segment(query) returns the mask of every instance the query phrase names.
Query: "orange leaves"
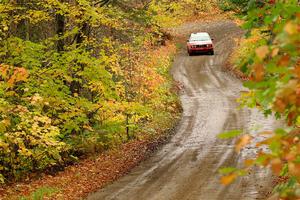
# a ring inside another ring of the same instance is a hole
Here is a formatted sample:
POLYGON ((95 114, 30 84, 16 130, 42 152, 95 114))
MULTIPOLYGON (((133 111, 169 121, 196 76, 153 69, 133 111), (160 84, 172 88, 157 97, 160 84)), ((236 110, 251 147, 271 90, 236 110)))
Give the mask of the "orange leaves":
POLYGON ((284 28, 285 32, 287 32, 289 35, 298 34, 297 25, 297 24, 290 21, 290 22, 287 23, 284 28))
POLYGON ((26 81, 29 75, 27 70, 25 68, 9 66, 7 65, 1 65, 0 63, 0 78, 1 78, 6 82, 8 83, 9 87, 11 87, 15 84, 22 81, 26 81))
POLYGON ((255 162, 255 160, 249 159, 248 159, 244 161, 244 165, 247 167, 248 167, 252 166, 255 162))
POLYGON ((274 110, 278 112, 282 113, 284 112, 287 105, 286 104, 284 100, 280 98, 277 98, 274 104, 274 110))
POLYGON ((288 166, 289 172, 292 176, 300 177, 300 163, 296 161, 300 155, 300 146, 299 139, 300 133, 299 135, 300 129, 294 129, 293 131, 284 134, 277 132, 274 136, 267 139, 259 143, 258 146, 263 145, 268 145, 272 152, 268 153, 259 152, 257 159, 258 163, 263 166, 270 166, 273 172, 277 175, 281 175, 283 169, 286 164, 288 166))
POLYGON ((252 139, 253 138, 249 135, 247 134, 243 136, 237 141, 235 148, 236 152, 238 152, 244 147, 248 144, 249 144, 252 139))
POLYGON ((152 101, 157 98, 159 98, 158 95, 161 94, 162 86, 166 83, 167 79, 166 73, 168 69, 172 62, 171 57, 176 51, 176 46, 173 44, 168 44, 167 42, 166 46, 161 47, 156 49, 149 49, 146 51, 138 52, 134 50, 127 49, 130 60, 122 65, 127 68, 123 71, 126 81, 129 83, 130 87, 127 87, 127 92, 136 94, 134 95, 138 100, 143 99, 144 103, 150 100, 152 101))
MULTIPOLYGON (((250 170, 252 166, 257 165, 264 167, 270 167, 273 172, 278 176, 282 175, 284 169, 288 168, 289 172, 292 176, 299 177, 300 182, 300 164, 298 159, 300 158, 300 129, 295 129, 292 131, 288 132, 283 129, 277 129, 275 132, 271 131, 264 131, 258 135, 263 135, 268 137, 262 141, 256 143, 256 147, 260 148, 264 145, 268 147, 268 151, 263 150, 264 148, 261 149, 253 159, 248 159, 244 161, 244 166, 242 169, 230 168, 225 168, 219 171, 222 174, 226 174, 220 180, 223 185, 227 185, 231 183, 236 180, 239 176, 243 176, 250 170)), ((239 138, 236 144, 235 151, 239 152, 243 147, 251 142, 252 138, 251 136, 247 134, 239 138)))
POLYGON ((298 163, 291 162, 289 163, 288 164, 289 173, 294 176, 298 177, 299 181, 300 179, 300 164, 298 163))
POLYGON ((246 175, 248 170, 244 169, 239 169, 231 167, 226 167, 228 168, 223 168, 219 170, 219 173, 224 174, 224 176, 222 176, 220 180, 221 184, 226 185, 228 185, 235 181, 238 177, 246 175))
POLYGON ((295 152, 290 152, 288 153, 283 157, 287 160, 285 161, 291 162, 295 161, 296 157, 297 156, 295 152))
POLYGON ((294 121, 297 117, 297 115, 298 117, 297 112, 293 111, 289 113, 287 117, 287 122, 288 126, 292 126, 294 121))
POLYGON ((255 81, 262 81, 264 77, 265 72, 264 67, 262 64, 257 64, 253 67, 254 73, 254 77, 255 81))
POLYGON ((28 71, 27 73, 26 69, 22 68, 16 68, 14 71, 14 73, 10 78, 8 81, 8 84, 11 86, 18 82, 25 81, 27 80, 28 76, 28 71))
POLYGON ((293 176, 297 177, 298 181, 300 181, 300 165, 299 161, 300 153, 300 144, 299 140, 300 136, 300 129, 294 129, 285 136, 281 138, 282 148, 283 153, 280 155, 282 159, 287 165, 288 166, 289 174, 293 176))
POLYGON ((295 67, 294 72, 294 73, 299 80, 300 78, 300 64, 299 64, 295 67))
POLYGON ((234 181, 235 181, 236 177, 237 179, 237 174, 234 173, 226 176, 221 177, 221 183, 224 185, 228 185, 234 181))
POLYGON ((282 159, 276 158, 272 160, 271 159, 271 163, 270 161, 272 171, 277 175, 280 175, 281 171, 283 167, 283 162, 280 160, 282 159))
MULTIPOLYGON (((252 50, 245 52, 245 59, 237 58, 238 67, 247 73, 250 73, 250 81, 244 84, 256 95, 246 98, 245 102, 250 101, 250 106, 259 105, 260 109, 264 111, 266 115, 272 115, 286 120, 285 128, 263 133, 264 141, 258 140, 255 147, 259 152, 250 160, 246 160, 244 164, 247 170, 254 165, 258 165, 263 168, 270 167, 275 175, 283 176, 287 176, 289 180, 289 185, 292 181, 300 183, 300 83, 300 62, 299 58, 300 54, 300 39, 299 35, 300 27, 300 13, 294 13, 299 6, 296 2, 286 1, 278 3, 282 8, 287 7, 288 12, 283 9, 280 11, 274 6, 264 7, 267 9, 261 10, 262 18, 265 23, 260 29, 261 33, 257 42, 253 42, 252 46, 241 43, 242 47, 239 51, 245 46, 252 50), (287 13, 286 17, 281 17, 287 13), (289 9, 293 7, 295 10, 289 9)), ((249 143, 251 138, 246 135, 239 139, 236 144, 236 151, 239 152, 241 148, 249 143)), ((296 194, 292 184, 284 188, 277 190, 285 197, 296 194)), ((231 174, 222 178, 222 183, 227 184, 235 179, 235 175, 231 174)), ((249 18, 257 21, 257 13, 249 18)), ((248 24, 250 28, 248 30, 250 34, 256 26, 252 27, 248 24)), ((272 4, 277 4, 277 1, 268 1, 272 4)), ((249 38, 254 38, 253 33, 249 38)), ((283 198, 287 200, 293 198, 283 198)))
POLYGON ((284 57, 283 55, 279 61, 278 61, 277 65, 280 66, 288 66, 290 61, 290 56, 286 55, 284 55, 284 57))
POLYGON ((271 56, 273 57, 277 56, 279 52, 279 48, 274 48, 272 51, 271 56))
POLYGON ((269 47, 267 46, 260 46, 262 47, 258 47, 255 51, 257 56, 260 60, 264 60, 264 57, 265 59, 268 54, 269 54, 270 50, 269 52, 269 47))
POLYGON ((287 83, 289 84, 284 85, 278 92, 277 90, 276 99, 274 103, 274 109, 275 111, 283 113, 287 107, 289 105, 293 105, 297 103, 300 99, 299 100, 300 96, 297 93, 297 92, 300 87, 300 86, 296 80, 291 80, 287 83))

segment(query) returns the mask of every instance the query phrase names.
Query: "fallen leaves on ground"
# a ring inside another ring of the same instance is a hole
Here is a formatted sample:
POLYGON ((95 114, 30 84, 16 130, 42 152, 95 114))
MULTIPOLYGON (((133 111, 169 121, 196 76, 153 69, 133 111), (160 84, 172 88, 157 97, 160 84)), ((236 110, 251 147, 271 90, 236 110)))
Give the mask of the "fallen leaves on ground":
POLYGON ((122 145, 119 149, 86 159, 81 161, 75 165, 67 167, 64 171, 60 172, 54 176, 50 175, 42 175, 39 179, 35 180, 27 181, 0 188, 0 199, 7 200, 11 200, 18 199, 22 196, 28 196, 38 189, 44 187, 55 188, 59 190, 50 197, 43 199, 56 199, 70 200, 81 199, 85 197, 90 193, 95 191, 101 188, 124 175, 146 158, 147 158, 149 154, 155 150, 158 146, 166 141, 166 136, 162 136, 161 138, 142 141, 133 141, 122 145))

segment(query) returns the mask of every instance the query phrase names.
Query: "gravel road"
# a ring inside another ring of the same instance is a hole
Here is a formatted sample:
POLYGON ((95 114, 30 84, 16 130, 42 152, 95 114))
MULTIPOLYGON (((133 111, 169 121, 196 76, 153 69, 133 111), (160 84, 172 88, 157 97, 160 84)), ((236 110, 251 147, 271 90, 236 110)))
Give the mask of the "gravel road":
POLYGON ((254 154, 256 150, 251 146, 245 149, 238 156, 234 150, 235 140, 221 140, 217 138, 218 134, 225 131, 237 129, 243 129, 252 134, 257 130, 272 130, 279 125, 271 118, 265 119, 257 109, 237 109, 238 105, 236 99, 244 89, 240 81, 222 68, 235 45, 234 38, 241 37, 242 31, 232 21, 220 21, 203 23, 197 22, 188 23, 171 31, 186 39, 191 32, 206 31, 215 39, 215 56, 206 55, 188 56, 184 48, 177 54, 172 71, 175 80, 183 84, 184 88, 180 95, 183 108, 182 118, 175 134, 170 142, 126 176, 103 189, 89 196, 88 200, 247 200, 262 199, 271 190, 272 178, 268 170, 253 169, 251 173, 226 187, 221 185, 218 171, 220 167, 232 166, 239 167, 244 159, 254 154))

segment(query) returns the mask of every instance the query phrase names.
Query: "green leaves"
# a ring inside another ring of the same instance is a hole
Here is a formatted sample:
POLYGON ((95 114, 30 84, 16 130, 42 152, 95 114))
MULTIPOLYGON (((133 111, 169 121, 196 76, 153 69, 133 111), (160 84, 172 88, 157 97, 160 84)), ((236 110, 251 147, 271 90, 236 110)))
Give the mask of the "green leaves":
POLYGON ((242 176, 246 175, 246 172, 243 170, 241 170, 236 168, 230 167, 226 167, 228 168, 223 168, 219 170, 219 173, 223 175, 221 178, 220 182, 224 185, 228 185, 232 183, 234 181, 240 176, 242 176))
POLYGON ((234 130, 226 132, 225 132, 218 135, 218 138, 223 139, 228 139, 236 137, 243 133, 243 131, 239 130, 234 130))
POLYGON ((226 167, 228 168, 223 168, 219 169, 219 173, 221 174, 225 174, 224 175, 232 173, 238 170, 237 168, 231 167, 226 167))
POLYGON ((18 179, 30 172, 68 163, 73 162, 77 156, 94 149, 98 151, 106 149, 136 137, 148 137, 162 132, 171 126, 178 111, 178 100, 173 91, 172 81, 168 72, 176 49, 174 45, 167 44, 162 28, 179 21, 180 16, 185 15, 183 7, 189 5, 190 1, 178 2, 158 1, 152 1, 142 6, 133 2, 125 5, 115 2, 102 7, 90 0, 82 0, 73 2, 52 0, 42 1, 33 0, 28 3, 4 1, 0 3, 0 158, 0 182, 5 179, 18 179), (164 42, 164 47, 158 48, 164 42))
MULTIPOLYGON (((264 167, 270 167, 275 175, 284 175, 286 180, 276 188, 282 198, 287 199, 299 198, 299 187, 295 185, 300 183, 300 167, 298 160, 300 153, 299 127, 300 111, 300 70, 299 66, 300 62, 299 58, 300 54, 299 44, 300 40, 299 34, 300 22, 300 10, 299 3, 294 0, 289 1, 275 1, 265 2, 260 8, 254 9, 249 11, 246 17, 247 21, 243 28, 248 29, 249 37, 243 40, 241 50, 236 50, 243 53, 237 56, 235 63, 249 76, 250 81, 243 84, 252 91, 242 96, 239 100, 243 105, 256 106, 267 115, 273 114, 277 119, 284 118, 286 122, 285 128, 281 128, 274 131, 264 132, 260 134, 267 135, 267 139, 255 144, 257 148, 263 145, 268 147, 268 151, 260 150, 253 160, 245 165, 245 169, 248 170, 255 164, 264 167), (258 35, 256 30, 261 31, 258 35), (252 46, 251 42, 257 44, 252 46)), ((233 181, 236 177, 232 169, 228 169, 229 175, 221 179, 226 183, 233 181)), ((250 137, 246 135, 240 139, 240 146, 247 144, 251 141, 250 137)), ((237 132, 220 135, 224 138, 235 136, 237 132)))

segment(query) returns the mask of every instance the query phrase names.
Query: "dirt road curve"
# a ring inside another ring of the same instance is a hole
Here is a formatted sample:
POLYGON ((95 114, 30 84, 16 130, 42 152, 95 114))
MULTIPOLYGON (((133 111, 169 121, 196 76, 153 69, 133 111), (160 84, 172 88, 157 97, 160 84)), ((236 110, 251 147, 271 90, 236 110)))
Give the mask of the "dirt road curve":
POLYGON ((253 148, 247 148, 239 155, 234 154, 234 141, 221 140, 216 137, 221 132, 234 129, 244 129, 254 133, 253 128, 268 130, 275 128, 275 122, 271 119, 265 119, 257 110, 237 109, 236 99, 241 91, 245 89, 240 81, 221 69, 234 46, 233 38, 241 36, 242 32, 235 24, 229 21, 207 23, 190 23, 173 30, 178 34, 187 35, 192 32, 201 31, 208 31, 215 40, 215 56, 203 55, 189 57, 184 48, 176 58, 172 72, 175 79, 185 85, 181 95, 181 99, 184 111, 181 122, 175 135, 170 142, 148 160, 143 163, 124 178, 90 196, 88 200, 247 200, 262 199, 270 189, 271 179, 268 171, 255 170, 249 175, 240 179, 229 187, 225 187, 219 184, 218 168, 226 166, 240 166, 243 159, 256 152, 253 148))

